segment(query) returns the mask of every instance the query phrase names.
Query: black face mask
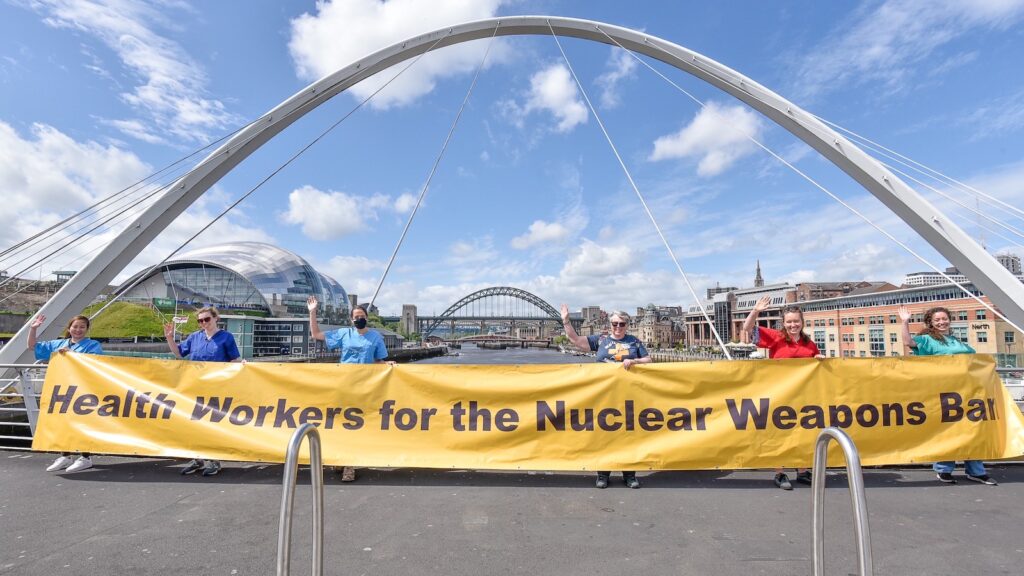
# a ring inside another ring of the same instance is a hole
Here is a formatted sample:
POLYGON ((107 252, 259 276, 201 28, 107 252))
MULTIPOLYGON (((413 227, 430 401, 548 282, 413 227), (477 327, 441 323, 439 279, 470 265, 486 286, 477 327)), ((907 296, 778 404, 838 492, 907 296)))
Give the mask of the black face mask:
POLYGON ((365 318, 358 318, 353 321, 354 325, 357 329, 362 329, 366 327, 367 323, 367 319, 365 318))

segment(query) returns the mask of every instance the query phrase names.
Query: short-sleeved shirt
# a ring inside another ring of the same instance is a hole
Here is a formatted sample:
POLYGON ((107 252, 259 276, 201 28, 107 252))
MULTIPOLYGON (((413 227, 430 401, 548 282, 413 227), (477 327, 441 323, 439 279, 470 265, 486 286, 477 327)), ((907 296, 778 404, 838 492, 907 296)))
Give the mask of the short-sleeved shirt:
POLYGON ((370 364, 387 357, 387 349, 382 336, 376 331, 371 329, 360 335, 356 328, 341 328, 336 330, 325 333, 325 341, 327 348, 331 350, 340 348, 341 352, 339 360, 340 363, 355 363, 370 364))
POLYGON ((626 359, 639 359, 648 356, 648 352, 639 339, 631 335, 624 336, 620 341, 608 336, 591 335, 587 337, 591 351, 596 351, 596 362, 614 361, 621 362, 626 359))
POLYGON ((93 354, 103 354, 102 348, 99 342, 88 338, 85 338, 76 343, 72 343, 70 338, 38 342, 34 348, 34 352, 36 360, 43 361, 48 361, 53 353, 61 349, 66 348, 70 351, 78 353, 93 354))
POLYGON ((758 326, 755 336, 755 343, 759 347, 768 349, 770 358, 812 358, 820 354, 819 348, 811 339, 802 338, 793 342, 787 341, 784 334, 780 331, 758 326))
POLYGON ((240 354, 232 334, 225 330, 220 330, 208 338, 204 330, 200 330, 193 333, 179 344, 178 348, 182 357, 187 357, 193 361, 229 362, 239 358, 240 354))
POLYGON ((912 348, 914 355, 922 356, 935 355, 970 354, 976 353, 974 349, 954 336, 950 335, 945 336, 945 342, 941 342, 929 335, 917 335, 913 337, 916 347, 912 348))

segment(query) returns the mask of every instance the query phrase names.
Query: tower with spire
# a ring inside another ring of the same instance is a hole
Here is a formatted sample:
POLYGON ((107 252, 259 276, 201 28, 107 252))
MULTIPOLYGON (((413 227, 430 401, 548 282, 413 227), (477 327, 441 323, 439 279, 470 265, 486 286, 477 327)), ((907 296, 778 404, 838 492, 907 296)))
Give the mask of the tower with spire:
POLYGON ((764 281, 762 277, 759 260, 758 258, 757 262, 756 273, 754 281, 754 287, 764 287, 764 281))

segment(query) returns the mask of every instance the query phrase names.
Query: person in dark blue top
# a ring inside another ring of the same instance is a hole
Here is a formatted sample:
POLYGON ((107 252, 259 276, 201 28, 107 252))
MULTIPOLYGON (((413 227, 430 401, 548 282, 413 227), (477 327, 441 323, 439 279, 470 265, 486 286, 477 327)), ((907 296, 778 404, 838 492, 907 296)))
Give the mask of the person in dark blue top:
MULTIPOLYGON (((193 361, 220 362, 245 362, 241 358, 234 337, 230 332, 220 329, 217 322, 219 315, 215 307, 210 306, 199 309, 196 314, 200 329, 190 335, 179 344, 174 342, 175 325, 171 323, 165 324, 164 329, 166 341, 172 353, 179 358, 187 357, 193 361)), ((220 461, 192 459, 180 473, 187 475, 202 470, 202 476, 212 476, 218 474, 222 467, 220 461)))
MULTIPOLYGON (((74 316, 69 322, 65 330, 65 338, 39 342, 36 334, 37 330, 45 321, 45 316, 40 314, 30 322, 27 343, 28 349, 33 350, 37 361, 48 362, 54 352, 63 354, 69 351, 78 353, 93 354, 103 354, 102 348, 99 342, 86 337, 91 325, 88 317, 81 315, 74 316)), ((84 453, 76 458, 69 452, 63 452, 46 470, 50 472, 65 470, 69 472, 75 472, 91 468, 93 464, 89 453, 84 453)))
MULTIPOLYGON (((609 335, 593 335, 586 337, 579 336, 569 321, 569 310, 566 304, 561 304, 561 315, 566 335, 577 348, 596 352, 596 362, 620 362, 625 370, 629 370, 636 364, 652 363, 652 359, 641 341, 635 337, 627 334, 630 317, 625 311, 613 311, 609 317, 611 328, 609 335)), ((634 471, 622 471, 624 484, 633 490, 641 487, 634 471)), ((607 488, 610 477, 610 471, 599 471, 595 486, 600 489, 607 488)))

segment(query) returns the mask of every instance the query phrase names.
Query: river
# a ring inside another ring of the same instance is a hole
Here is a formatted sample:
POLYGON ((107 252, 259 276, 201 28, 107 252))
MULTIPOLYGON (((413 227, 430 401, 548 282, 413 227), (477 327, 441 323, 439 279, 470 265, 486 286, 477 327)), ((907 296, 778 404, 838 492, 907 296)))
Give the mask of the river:
POLYGON ((458 357, 453 355, 436 357, 417 361, 414 363, 427 364, 465 364, 469 365, 488 364, 552 364, 575 363, 593 363, 595 358, 561 353, 557 349, 523 348, 508 348, 504 350, 481 349, 472 344, 464 344, 461 350, 451 350, 459 353, 458 357))

